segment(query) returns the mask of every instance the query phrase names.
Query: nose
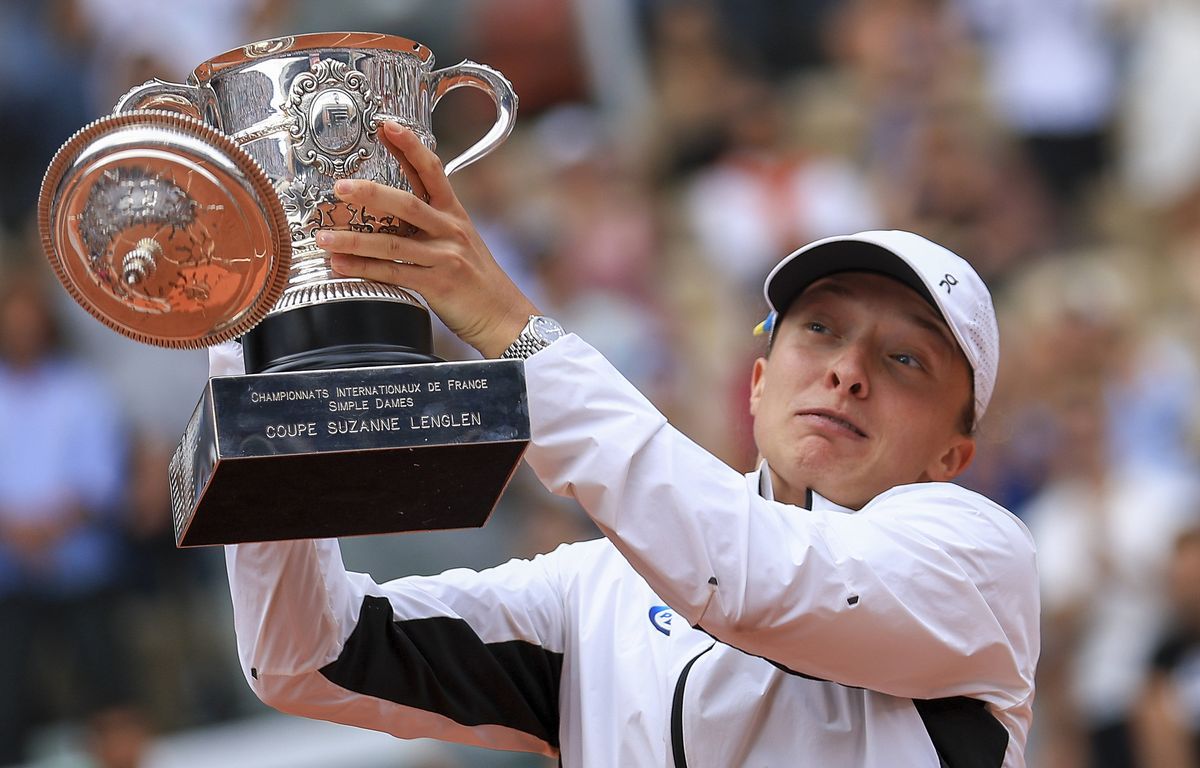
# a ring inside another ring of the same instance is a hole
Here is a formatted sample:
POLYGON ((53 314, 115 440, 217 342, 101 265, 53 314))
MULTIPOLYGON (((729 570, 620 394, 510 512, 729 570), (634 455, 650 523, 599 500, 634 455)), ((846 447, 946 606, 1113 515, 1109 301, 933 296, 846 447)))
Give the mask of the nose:
POLYGON ((831 362, 829 368, 827 376, 827 384, 833 389, 846 391, 851 395, 857 398, 864 398, 869 394, 870 388, 866 353, 860 344, 847 344, 831 362))

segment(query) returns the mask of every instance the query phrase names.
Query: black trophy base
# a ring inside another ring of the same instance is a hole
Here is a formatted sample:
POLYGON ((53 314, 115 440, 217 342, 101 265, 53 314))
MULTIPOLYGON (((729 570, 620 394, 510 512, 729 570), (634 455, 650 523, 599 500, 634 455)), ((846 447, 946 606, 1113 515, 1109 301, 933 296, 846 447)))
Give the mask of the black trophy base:
POLYGON ((524 442, 445 446, 225 461, 216 469, 202 503, 177 545, 183 547, 293 539, 306 539, 480 527, 485 524, 524 451, 524 442))
POLYGON ((372 299, 352 299, 302 306, 277 314, 269 315, 242 338, 246 374, 273 372, 306 371, 417 363, 438 362, 439 358, 432 355, 432 327, 429 313, 424 307, 403 302, 372 299))
POLYGON ((211 378, 172 458, 169 473, 176 542, 178 547, 479 527, 485 523, 514 472, 530 439, 523 362, 510 359, 231 376, 211 378))

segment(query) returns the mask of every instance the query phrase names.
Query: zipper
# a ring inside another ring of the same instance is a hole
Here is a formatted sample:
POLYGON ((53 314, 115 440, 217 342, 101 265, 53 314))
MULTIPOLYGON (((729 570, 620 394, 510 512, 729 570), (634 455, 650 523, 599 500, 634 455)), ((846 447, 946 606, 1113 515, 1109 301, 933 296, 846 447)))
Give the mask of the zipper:
POLYGON ((670 727, 673 759, 675 768, 687 768, 687 764, 683 740, 683 697, 687 678, 693 666, 701 656, 713 649, 715 644, 709 646, 695 656, 684 666, 676 683, 672 703, 670 727))

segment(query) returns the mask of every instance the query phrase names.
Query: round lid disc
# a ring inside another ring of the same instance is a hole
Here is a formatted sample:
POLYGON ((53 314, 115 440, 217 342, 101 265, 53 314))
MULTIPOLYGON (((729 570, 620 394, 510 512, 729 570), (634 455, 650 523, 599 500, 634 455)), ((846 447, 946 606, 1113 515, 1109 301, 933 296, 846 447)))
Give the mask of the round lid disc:
POLYGON ((173 112, 142 110, 107 116, 87 125, 65 143, 52 160, 41 187, 38 214, 43 247, 60 281, 80 305, 109 327, 140 342, 171 348, 200 348, 239 336, 257 324, 271 310, 286 286, 291 257, 291 237, 281 202, 267 177, 251 156, 221 132, 194 118, 173 112))

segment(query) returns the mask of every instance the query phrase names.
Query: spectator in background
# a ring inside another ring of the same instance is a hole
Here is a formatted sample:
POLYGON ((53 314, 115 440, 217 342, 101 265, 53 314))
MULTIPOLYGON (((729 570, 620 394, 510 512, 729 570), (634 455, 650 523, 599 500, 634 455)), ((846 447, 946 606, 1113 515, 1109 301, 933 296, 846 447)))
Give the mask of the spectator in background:
POLYGON ((4 106, 0 113, 0 165, 4 170, 4 183, 0 185, 0 237, 18 235, 35 205, 39 184, 55 149, 86 121, 88 115, 84 108, 83 63, 77 52, 77 40, 67 32, 73 0, 5 0, 0 6, 0 93, 4 106))
POLYGON ((150 734, 144 717, 134 710, 126 709, 114 709, 99 714, 88 721, 85 737, 86 751, 92 762, 91 768, 143 768, 150 745, 150 734))
POLYGON ((240 692, 218 671, 236 667, 226 634, 214 626, 214 618, 227 610, 214 585, 221 575, 213 548, 176 549, 168 481, 168 463, 173 447, 141 431, 132 439, 125 464, 122 532, 123 580, 117 608, 121 617, 121 643, 141 671, 133 680, 130 692, 144 718, 139 722, 139 711, 127 710, 114 713, 89 729, 99 748, 119 754, 136 746, 137 729, 160 732, 223 721, 242 713, 240 692))
POLYGON ((1194 74, 1200 67, 1200 6, 1190 0, 1161 0, 1157 2, 1129 2, 1141 12, 1134 18, 1128 55, 1128 68, 1121 88, 1118 177, 1126 193, 1141 210, 1161 211, 1194 198, 1200 166, 1200 92, 1193 87, 1194 74))
POLYGON ((943 0, 853 0, 845 3, 832 15, 827 33, 832 59, 844 74, 844 88, 851 93, 861 117, 862 157, 883 181, 901 188, 928 157, 913 153, 915 138, 928 114, 946 104, 961 101, 963 93, 973 88, 969 41, 960 20, 943 0))
POLYGON ((75 26, 74 32, 88 58, 87 79, 89 107, 92 114, 101 115, 110 112, 117 99, 132 87, 155 77, 181 82, 199 63, 249 42, 291 32, 278 26, 286 17, 284 0, 174 0, 167 4, 159 0, 65 0, 74 7, 70 19, 75 26))
POLYGON ((1054 437, 1063 386, 1093 387, 1103 402, 1107 464, 1128 469, 1144 466, 1152 473, 1176 476, 1194 473, 1196 465, 1197 364, 1185 325, 1195 316, 1180 305, 1188 296, 1182 269, 1160 272, 1152 256, 1137 248, 1109 248, 1067 253, 1051 253, 1013 273, 1002 302, 1001 323, 1008 338, 1020 339, 999 376, 995 408, 1005 417, 991 421, 980 438, 983 449, 964 484, 1010 502, 1019 514, 1026 514, 1026 500, 1044 484, 1055 453, 1054 437))
POLYGON ((1047 243, 1049 228, 1042 189, 1004 128, 991 121, 979 95, 981 89, 966 21, 953 2, 938 0, 871 0, 846 3, 835 16, 829 32, 830 48, 847 75, 845 88, 853 89, 861 117, 861 153, 879 200, 878 207, 888 226, 927 233, 968 257, 988 283, 999 286, 1013 269, 1047 243))
MULTIPOLYGON (((577 33, 572 0, 507 0, 500 2, 473 0, 464 18, 467 28, 464 33, 471 57, 501 71, 512 83, 520 98, 522 117, 535 116, 561 103, 577 102, 586 98, 587 84, 581 56, 581 42, 577 33)), ((485 110, 491 113, 491 104, 486 104, 485 110)))
POLYGON ((997 113, 1024 145, 1034 169, 1042 176, 1060 217, 1070 217, 1109 162, 1109 137, 1118 97, 1118 40, 1110 0, 956 0, 976 33, 982 53, 991 100, 997 113))
POLYGON ((695 174, 685 193, 686 218, 703 254, 726 284, 745 295, 748 310, 758 315, 761 276, 776 262, 778 253, 795 248, 798 244, 843 232, 869 229, 881 223, 872 191, 859 169, 845 159, 815 151, 797 141, 795 126, 790 124, 782 92, 763 81, 740 81, 732 98, 732 109, 727 118, 729 147, 711 165, 695 174))
MULTIPOLYGON (((1173 538, 1195 501, 1195 487, 1188 475, 1146 465, 1116 462, 1108 440, 1112 423, 1105 391, 1108 380, 1077 370, 1063 377, 1050 399, 1057 438, 1052 448, 1049 481, 1023 510, 1038 547, 1043 599, 1044 640, 1039 672, 1039 705, 1040 753, 1045 765, 1129 768, 1136 765, 1129 728, 1132 710, 1143 683, 1142 664, 1166 615, 1158 586, 1173 538)), ((1057 364, 1065 371, 1072 350, 1061 349, 1057 364)))
POLYGON ((664 296, 656 287, 663 285, 662 235, 656 203, 640 171, 620 149, 593 111, 580 106, 559 107, 538 118, 532 134, 547 170, 538 205, 543 237, 539 279, 546 303, 561 321, 590 334, 595 344, 633 382, 661 404, 669 389, 671 360, 664 296))
POLYGON ((647 160, 652 166, 658 181, 667 186, 712 162, 726 146, 726 121, 730 113, 732 88, 743 75, 734 49, 724 34, 718 14, 710 3, 669 0, 654 5, 648 20, 648 66, 656 111, 647 132, 651 135, 647 160))
POLYGON ((998 286, 1049 244, 1051 228, 1042 188, 1033 172, 1005 135, 964 104, 947 104, 924 114, 911 135, 912 144, 904 151, 913 161, 906 175, 881 182, 888 186, 889 214, 899 227, 932 232, 961 251, 972 254, 973 265, 988 280, 998 286))
POLYGON ((122 663, 112 608, 120 573, 118 534, 125 438, 118 410, 95 374, 64 354, 57 342, 57 327, 43 283, 35 273, 12 273, 0 282, 0 463, 0 765, 21 760, 38 714, 74 719, 121 704, 128 671, 122 663))
POLYGON ((1138 704, 1135 722, 1138 751, 1142 765, 1154 768, 1197 768, 1200 764, 1200 523, 1185 529, 1176 539, 1169 563, 1167 585, 1171 603, 1171 626, 1161 637, 1152 659, 1147 681, 1138 704))
POLYGON ((784 75, 800 70, 820 67, 826 63, 824 46, 821 38, 826 17, 836 8, 840 0, 715 0, 723 26, 727 29, 730 38, 742 41, 752 59, 762 70, 774 76, 784 75))

